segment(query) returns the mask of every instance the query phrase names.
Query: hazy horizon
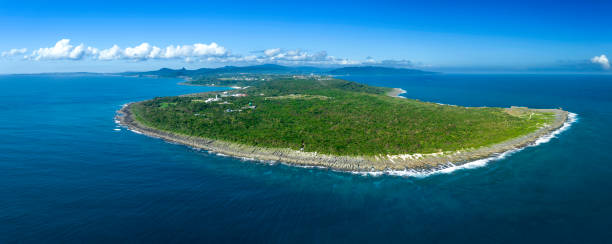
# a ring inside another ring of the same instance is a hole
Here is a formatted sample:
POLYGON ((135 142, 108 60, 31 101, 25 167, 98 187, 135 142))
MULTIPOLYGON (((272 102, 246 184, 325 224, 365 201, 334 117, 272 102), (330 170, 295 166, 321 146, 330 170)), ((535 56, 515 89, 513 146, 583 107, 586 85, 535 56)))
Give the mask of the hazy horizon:
POLYGON ((267 1, 250 4, 246 2, 224 3, 220 2, 176 1, 170 4, 139 1, 121 2, 117 1, 91 2, 64 1, 60 3, 39 1, 4 2, 0 2, 0 21, 7 24, 0 26, 0 30, 5 38, 0 42, 0 73, 89 72, 110 72, 155 70, 164 67, 190 69, 231 65, 241 66, 271 63, 285 65, 334 66, 377 65, 444 72, 610 72, 609 62, 611 33, 607 25, 607 14, 612 8, 612 4, 607 2, 592 2, 586 5, 579 1, 552 2, 548 1, 512 1, 496 2, 480 1, 461 3, 451 1, 421 2, 386 1, 381 3, 355 2, 311 2, 307 4, 267 1))

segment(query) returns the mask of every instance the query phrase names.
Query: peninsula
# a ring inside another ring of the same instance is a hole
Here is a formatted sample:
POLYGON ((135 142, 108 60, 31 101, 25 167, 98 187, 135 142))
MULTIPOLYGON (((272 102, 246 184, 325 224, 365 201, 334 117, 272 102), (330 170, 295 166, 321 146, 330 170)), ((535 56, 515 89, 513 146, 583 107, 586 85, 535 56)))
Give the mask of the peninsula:
POLYGON ((449 163, 460 164, 483 158, 527 145, 561 127, 568 117, 568 112, 558 109, 532 109, 521 107, 503 108, 444 105, 397 97, 402 90, 371 86, 327 76, 281 76, 249 80, 248 86, 229 90, 159 98, 128 104, 119 111, 117 117, 121 124, 147 135, 190 146, 237 157, 279 161, 294 165, 315 166, 347 171, 374 171, 439 168, 449 163))

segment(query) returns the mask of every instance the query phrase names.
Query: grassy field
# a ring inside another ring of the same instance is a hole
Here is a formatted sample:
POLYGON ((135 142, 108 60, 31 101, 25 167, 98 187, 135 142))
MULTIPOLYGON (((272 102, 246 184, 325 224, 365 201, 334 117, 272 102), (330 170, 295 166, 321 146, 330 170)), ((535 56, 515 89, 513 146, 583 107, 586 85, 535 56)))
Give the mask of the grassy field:
POLYGON ((444 105, 391 97, 385 95, 389 88, 374 87, 342 80, 300 80, 289 79, 258 82, 251 88, 215 93, 205 93, 188 96, 156 98, 133 105, 132 111, 138 121, 154 128, 177 133, 264 147, 288 148, 334 155, 361 155, 427 153, 472 148, 489 145, 532 132, 544 124, 553 121, 553 114, 536 113, 498 108, 473 108, 444 105), (222 95, 221 101, 201 102, 216 95, 222 95), (248 96, 232 96, 242 92, 248 96))

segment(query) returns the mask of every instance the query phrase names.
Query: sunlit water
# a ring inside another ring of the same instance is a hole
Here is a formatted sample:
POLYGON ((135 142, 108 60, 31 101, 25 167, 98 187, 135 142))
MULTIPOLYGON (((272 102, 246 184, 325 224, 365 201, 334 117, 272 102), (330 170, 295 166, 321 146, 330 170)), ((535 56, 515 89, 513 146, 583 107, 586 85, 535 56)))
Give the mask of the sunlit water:
POLYGON ((612 145, 612 76, 582 75, 443 75, 424 76, 383 76, 346 78, 375 85, 404 88, 407 97, 433 102, 471 106, 526 106, 538 108, 560 107, 577 115, 577 122, 545 143, 524 149, 474 167, 467 167, 450 172, 431 174, 426 177, 376 176, 336 172, 314 168, 298 168, 276 163, 259 163, 216 155, 137 134, 117 126, 112 118, 123 103, 151 98, 219 89, 175 85, 180 80, 115 77, 111 76, 38 75, 0 76, 0 242, 191 242, 195 241, 274 242, 328 242, 349 241, 372 242, 459 242, 484 243, 554 242, 597 243, 607 242, 612 235, 608 228, 612 223, 612 157, 609 151, 612 145))

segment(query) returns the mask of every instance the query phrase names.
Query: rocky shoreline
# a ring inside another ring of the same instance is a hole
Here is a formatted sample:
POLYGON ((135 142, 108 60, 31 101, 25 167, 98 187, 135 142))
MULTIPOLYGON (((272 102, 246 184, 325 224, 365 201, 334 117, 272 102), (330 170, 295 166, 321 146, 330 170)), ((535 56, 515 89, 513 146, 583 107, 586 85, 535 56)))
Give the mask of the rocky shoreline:
POLYGON ((562 127, 568 118, 568 112, 558 109, 532 109, 541 112, 551 112, 555 114, 555 119, 553 123, 543 127, 532 133, 493 145, 479 148, 448 152, 442 152, 427 154, 384 155, 372 156, 338 156, 319 154, 315 152, 304 152, 286 148, 265 148, 184 135, 158 130, 145 125, 135 120, 130 110, 133 102, 122 107, 118 112, 116 118, 120 124, 127 127, 131 130, 150 136, 185 145, 231 156, 266 161, 278 161, 294 165, 319 167, 342 171, 361 172, 376 172, 394 170, 427 170, 443 168, 450 164, 459 165, 476 160, 490 157, 494 155, 526 146, 562 127))

